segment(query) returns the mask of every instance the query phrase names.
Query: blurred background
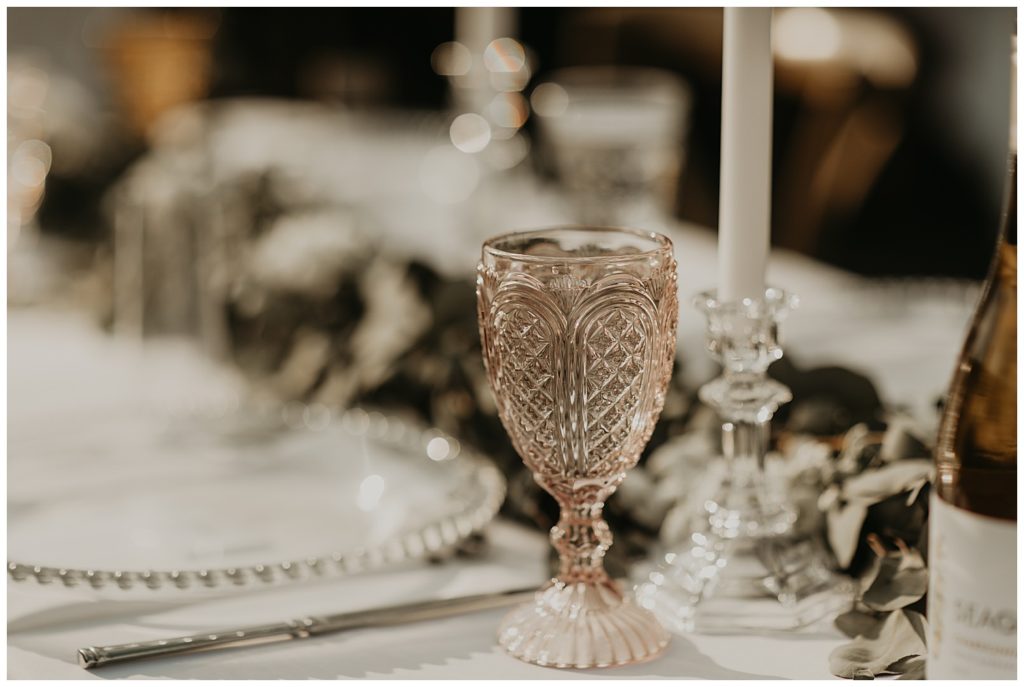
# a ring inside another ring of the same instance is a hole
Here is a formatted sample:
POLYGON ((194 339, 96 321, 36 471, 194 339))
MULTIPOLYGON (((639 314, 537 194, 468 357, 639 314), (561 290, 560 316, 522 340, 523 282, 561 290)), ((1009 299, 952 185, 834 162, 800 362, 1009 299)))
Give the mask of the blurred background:
MULTIPOLYGON (((782 11, 777 16, 773 242, 863 274, 983 276, 991 250, 1001 191, 1007 122, 1008 54, 1014 11, 1008 8, 935 8, 782 11)), ((100 243, 111 238, 110 220, 99 209, 100 200, 131 163, 152 148, 162 116, 187 104, 229 102, 240 97, 318 103, 337 111, 401 108, 441 112, 452 106, 452 78, 439 72, 437 46, 457 39, 454 8, 156 10, 152 9, 16 8, 9 12, 10 137, 29 139, 34 125, 46 147, 45 191, 35 212, 41 231, 100 243)), ((646 65, 669 70, 686 81, 689 112, 685 167, 671 196, 674 216, 708 227, 716 227, 720 112, 721 13, 719 9, 526 8, 508 13, 497 33, 512 35, 528 52, 528 71, 518 92, 526 96, 553 70, 572 65, 646 65)), ((503 114, 533 134, 538 126, 528 103, 510 98, 512 114, 503 114)), ((544 157, 534 155, 527 163, 540 166, 544 157)), ((19 161, 17 146, 11 148, 12 165, 19 161)))
MULTIPOLYGON (((484 449, 511 475, 522 470, 499 425, 480 362, 472 278, 481 239, 498 231, 577 221, 638 225, 671 233, 679 253, 682 298, 713 285, 719 180, 722 10, 713 8, 535 8, 215 9, 13 8, 8 10, 8 291, 11 332, 44 368, 61 355, 81 367, 100 363, 82 329, 46 328, 31 313, 52 309, 84 313, 90 327, 123 342, 185 341, 254 388, 281 400, 328 406, 368 405, 414 416, 484 449)), ((774 19, 775 85, 771 276, 803 296, 807 307, 791 325, 793 344, 778 372, 794 390, 797 401, 779 419, 820 434, 838 434, 857 422, 882 423, 882 409, 907 408, 928 419, 946 385, 970 308, 994 250, 1007 152, 1010 47, 1017 14, 1012 8, 777 9, 774 19)), ((651 450, 693 419, 693 390, 710 375, 698 315, 684 305, 677 379, 651 450)), ((537 491, 527 477, 510 481, 512 512, 542 524, 533 496, 516 497, 516 489, 537 491)), ((10 394, 13 413, 32 405, 38 380, 26 372, 10 394)), ((12 354, 10 368, 37 369, 12 354)), ((626 513, 654 528, 659 518, 626 513)), ((52 408, 53 395, 43 395, 37 408, 52 408)))

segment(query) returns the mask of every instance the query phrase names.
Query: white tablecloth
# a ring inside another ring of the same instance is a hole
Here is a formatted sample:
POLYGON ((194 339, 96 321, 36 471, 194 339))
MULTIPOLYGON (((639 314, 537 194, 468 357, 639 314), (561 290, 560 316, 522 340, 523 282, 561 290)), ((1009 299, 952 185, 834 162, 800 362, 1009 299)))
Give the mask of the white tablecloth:
MULTIPOLYGON (((119 601, 116 594, 8 581, 8 678, 168 677, 175 678, 682 678, 828 678, 827 655, 843 638, 829 626, 797 633, 675 637, 664 656, 647 664, 603 671, 563 671, 527 665, 505 656, 495 645, 495 630, 502 611, 483 612, 430 623, 360 631, 261 648, 125 664, 90 673, 76 667, 76 648, 152 639, 439 596, 452 596, 541 583, 545 575, 547 537, 498 520, 489 529, 490 548, 484 557, 435 565, 411 564, 396 570, 289 587, 195 597, 171 591, 119 601)), ((292 106, 242 103, 213 141, 223 172, 283 166, 316 181, 324 197, 361 206, 378 239, 393 252, 416 254, 449 275, 471 276, 483 237, 500 231, 566 222, 565 206, 550 189, 528 174, 479 178, 475 164, 469 171, 477 192, 462 202, 430 192, 437 178, 464 179, 469 158, 453 153, 436 121, 397 135, 393 126, 360 127, 332 111, 315 112, 299 126, 292 106), (276 135, 266 135, 268 123, 276 122, 276 135)), ((45 498, 54 475, 85 489, 103 468, 66 457, 56 464, 22 449, 21 440, 110 417, 127 403, 155 403, 168 409, 195 403, 199 392, 211 395, 240 383, 232 373, 203 358, 186 343, 164 342, 142 348, 104 336, 83 314, 12 309, 8 314, 8 510, 45 498)), ((905 406, 926 426, 935 419, 931 404, 948 383, 975 289, 937 282, 879 285, 782 251, 773 252, 769 270, 770 283, 799 294, 803 303, 783 327, 787 354, 803 367, 837 363, 871 375, 886 404, 905 406)), ((688 304, 692 294, 715 285, 715 240, 713 232, 696 226, 643 224, 671 235, 679 261, 681 373, 692 386, 706 381, 713 368, 703 349, 703 317, 688 304)))
MULTIPOLYGON (((480 559, 421 565, 336 581, 199 598, 171 592, 117 602, 91 591, 8 581, 8 676, 14 678, 162 677, 245 678, 565 678, 569 677, 764 678, 828 678, 827 655, 843 638, 829 626, 798 633, 675 637, 664 656, 648 664, 603 671, 563 671, 527 665, 505 656, 495 645, 495 629, 502 611, 485 612, 416 625, 359 631, 256 649, 126 664, 90 673, 77 667, 74 652, 79 647, 159 638, 319 613, 522 586, 543 581, 547 542, 544 536, 498 520, 490 529, 491 550, 480 559)), ((887 402, 904 404, 927 417, 931 400, 945 388, 969 311, 969 293, 949 287, 881 287, 791 254, 775 253, 771 265, 771 281, 801 294, 804 305, 786 325, 789 349, 804 366, 835 362, 866 371, 874 378, 887 402)), ((197 387, 211 391, 237 383, 232 374, 202 359, 185 344, 165 344, 142 351, 104 336, 81 314, 12 309, 9 315, 9 502, 42 497, 54 468, 16 450, 18 438, 75 416, 82 422, 112 410, 139 387, 121 383, 145 377, 161 402, 193 398, 197 387)), ((698 228, 672 227, 680 264, 681 297, 714 283, 714 235, 698 228)), ((707 377, 700 316, 684 303, 679 345, 687 358, 686 373, 695 383, 707 377)), ((87 474, 98 466, 71 464, 59 468, 87 474)))
POLYGON ((547 541, 542 535, 499 521, 490 528, 491 549, 482 560, 453 562, 353 577, 346 580, 259 591, 188 603, 188 597, 162 594, 151 602, 119 602, 90 600, 90 593, 8 583, 8 678, 262 678, 516 679, 589 677, 614 678, 827 678, 827 655, 843 638, 834 630, 767 636, 676 636, 662 657, 646 664, 605 670, 569 671, 532 666, 508 657, 496 646, 495 631, 503 611, 497 610, 396 627, 364 630, 263 647, 115 665, 90 673, 75 666, 75 650, 82 646, 156 639, 250 623, 269 622, 310 613, 375 606, 435 596, 457 595, 528 585, 543 580, 547 541))

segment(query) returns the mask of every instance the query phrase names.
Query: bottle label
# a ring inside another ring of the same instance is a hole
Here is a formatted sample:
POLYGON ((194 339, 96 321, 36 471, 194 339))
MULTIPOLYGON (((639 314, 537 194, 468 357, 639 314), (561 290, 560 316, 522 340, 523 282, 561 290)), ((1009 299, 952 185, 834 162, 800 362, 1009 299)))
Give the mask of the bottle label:
POLYGON ((1016 523, 978 515, 953 506, 940 498, 933 491, 930 504, 929 533, 928 653, 926 669, 928 679, 1015 679, 1017 647, 1016 566, 1016 523))

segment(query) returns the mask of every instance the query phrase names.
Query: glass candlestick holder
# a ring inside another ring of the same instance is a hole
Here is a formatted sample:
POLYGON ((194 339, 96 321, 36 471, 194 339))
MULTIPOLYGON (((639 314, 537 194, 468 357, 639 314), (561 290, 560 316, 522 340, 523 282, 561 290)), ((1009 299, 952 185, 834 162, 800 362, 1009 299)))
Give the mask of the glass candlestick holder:
POLYGON ((719 494, 705 503, 711 532, 724 539, 755 538, 785 535, 791 530, 796 519, 796 511, 768 486, 764 470, 769 441, 771 420, 779 406, 790 401, 792 397, 788 388, 767 376, 767 367, 783 356, 778 334, 780 322, 798 302, 795 296, 778 289, 768 288, 762 298, 723 302, 712 292, 700 293, 693 302, 707 317, 706 349, 722 367, 722 374, 700 388, 698 398, 717 411, 722 420, 722 449, 725 462, 725 474, 719 494))
POLYGON ((715 632, 760 629, 797 629, 814 622, 849 601, 853 586, 832 572, 828 554, 820 542, 796 534, 797 509, 788 501, 785 488, 771 481, 765 469, 769 445, 771 420, 779 407, 792 399, 789 389, 766 375, 769 365, 783 356, 778 325, 798 303, 797 297, 780 289, 768 288, 761 297, 722 302, 713 291, 699 293, 692 302, 707 317, 706 349, 721 366, 721 375, 699 388, 699 399, 717 412, 721 420, 722 477, 715 491, 702 501, 701 511, 693 513, 692 534, 684 545, 663 554, 652 564, 638 569, 635 591, 640 605, 653 611, 665 626, 675 631, 715 632), (759 598, 777 602, 752 606, 748 602, 759 598))

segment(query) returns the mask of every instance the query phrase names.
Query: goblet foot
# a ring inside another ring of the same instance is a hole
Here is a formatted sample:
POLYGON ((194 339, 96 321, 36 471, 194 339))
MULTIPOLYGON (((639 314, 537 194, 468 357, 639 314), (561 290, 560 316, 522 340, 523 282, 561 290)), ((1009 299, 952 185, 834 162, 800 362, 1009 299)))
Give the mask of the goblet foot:
POLYGON ((612 579, 590 583, 579 582, 568 583, 555 579, 537 593, 535 599, 514 609, 504 619, 499 627, 498 640, 504 650, 518 659, 543 666, 563 668, 591 668, 617 666, 644 661, 657 656, 669 642, 669 635, 652 613, 635 605, 612 579))

